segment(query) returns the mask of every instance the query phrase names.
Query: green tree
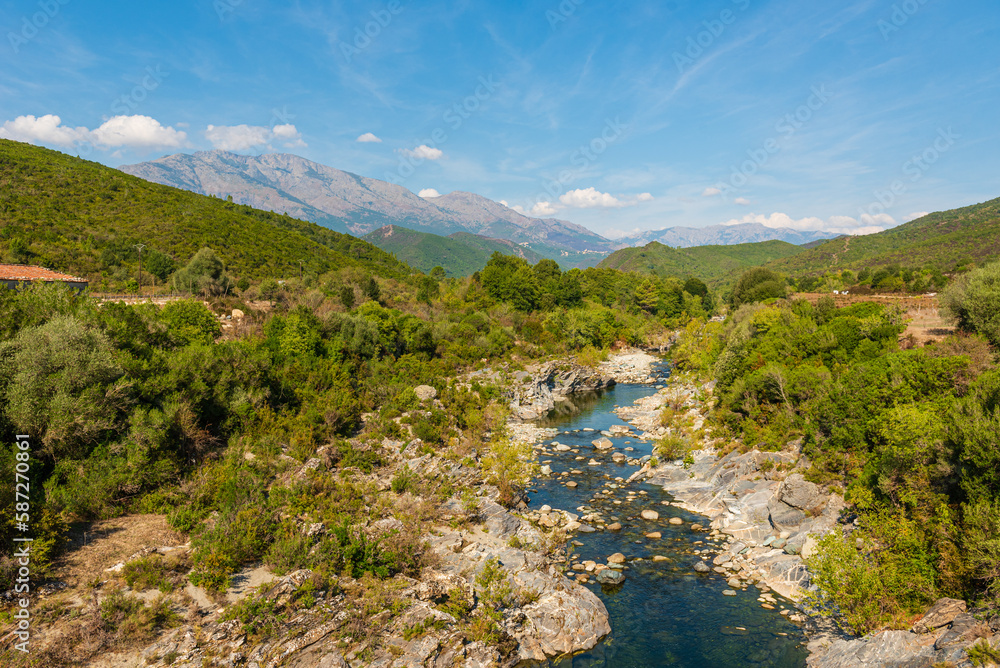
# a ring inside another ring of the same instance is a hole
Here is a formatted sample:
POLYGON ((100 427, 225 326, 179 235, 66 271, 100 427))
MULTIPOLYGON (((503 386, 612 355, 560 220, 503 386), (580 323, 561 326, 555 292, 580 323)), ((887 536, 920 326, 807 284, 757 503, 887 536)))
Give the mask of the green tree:
POLYGON ((781 298, 785 296, 785 281, 780 275, 768 269, 761 267, 755 267, 742 274, 734 286, 730 299, 731 305, 735 308, 743 304, 758 302, 773 298, 781 298))
POLYGON ((194 294, 203 294, 217 295, 225 293, 230 287, 230 278, 225 274, 222 260, 210 248, 206 247, 198 251, 188 264, 174 274, 173 285, 176 290, 188 291, 194 294))
POLYGON ((541 292, 537 278, 531 267, 524 259, 505 255, 495 251, 480 274, 483 288, 494 300, 510 303, 514 308, 523 311, 535 310, 540 302, 541 292))
POLYGON ((343 306, 349 311, 353 308, 356 302, 354 289, 352 285, 345 285, 341 287, 340 294, 340 300, 343 306))
POLYGON ((159 251, 153 249, 146 252, 143 258, 143 269, 162 281, 166 280, 174 270, 176 265, 173 259, 169 256, 159 251))
POLYGON ((221 333, 221 326, 217 318, 201 301, 186 299, 169 302, 164 308, 161 314, 161 318, 168 326, 169 332, 173 338, 183 345, 194 343, 212 343, 221 333))
POLYGON ((994 346, 1000 346, 1000 262, 994 262, 955 279, 942 294, 941 303, 946 313, 956 320, 959 328, 965 331, 982 333, 994 346))
POLYGON ((0 345, 0 377, 7 379, 3 389, 5 413, 17 432, 40 437, 46 454, 56 459, 83 456, 108 433, 119 425, 123 410, 128 402, 127 386, 116 383, 124 372, 107 337, 101 332, 90 329, 73 316, 60 316, 43 325, 25 329, 12 341, 0 345))
POLYGON ((646 312, 651 313, 656 310, 660 299, 656 285, 651 279, 647 278, 636 288, 635 296, 637 304, 646 312))

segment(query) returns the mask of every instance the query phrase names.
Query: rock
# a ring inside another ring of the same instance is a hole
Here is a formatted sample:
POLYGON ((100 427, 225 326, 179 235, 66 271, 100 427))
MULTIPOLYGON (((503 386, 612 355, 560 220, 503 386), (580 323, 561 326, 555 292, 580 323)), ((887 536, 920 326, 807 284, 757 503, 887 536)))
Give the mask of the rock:
POLYGON ((563 444, 559 443, 554 446, 554 450, 558 451, 559 452, 567 452, 571 450, 571 447, 565 444, 563 444))
POLYGON ((522 521, 517 517, 511 514, 504 508, 491 500, 485 498, 480 500, 480 510, 485 519, 485 523, 490 533, 497 536, 502 539, 507 539, 516 534, 521 527, 522 521))
POLYGON ((826 498, 820 487, 813 483, 806 481, 801 474, 796 473, 789 476, 782 484, 778 492, 778 499, 791 507, 803 510, 815 509, 825 504, 826 498))
POLYGON ((437 396, 437 390, 431 386, 421 385, 414 388, 414 392, 420 401, 427 401, 435 399, 437 396))
POLYGON ((652 561, 657 563, 669 561, 669 558, 665 556, 661 555, 655 555, 652 557, 652 561))
POLYGON ((620 463, 626 460, 628 458, 622 453, 617 452, 612 455, 612 460, 616 463, 620 463))
POLYGON ((595 576, 598 583, 611 585, 620 585, 625 581, 626 577, 621 571, 609 568, 602 571, 595 576))
POLYGON ((245 314, 242 310, 238 309, 233 309, 231 313, 231 316, 233 320, 245 318, 245 314))
POLYGON ((806 518, 805 514, 802 510, 793 507, 779 500, 772 500, 768 505, 769 517, 771 525, 777 530, 786 531, 799 527, 806 518))
POLYGON ((674 525, 682 525, 683 523, 683 519, 678 517, 673 517, 669 519, 669 524, 674 525))
POLYGON ((649 539, 660 539, 662 536, 661 532, 652 532, 644 534, 646 535, 644 536, 649 539))
POLYGON ((602 437, 602 438, 592 441, 592 443, 597 449, 602 450, 609 450, 614 448, 613 444, 607 437, 602 437))
POLYGON ((732 577, 727 580, 727 585, 731 588, 735 589, 741 587, 741 582, 737 577, 732 577))
POLYGON ((621 553, 616 553, 609 556, 607 560, 609 564, 624 564, 627 558, 621 553))
POLYGON ((553 471, 552 470, 551 466, 547 465, 542 465, 539 470, 541 475, 545 475, 546 476, 551 475, 553 471))
POLYGON ((811 535, 809 535, 804 542, 800 552, 803 559, 807 559, 811 557, 816 553, 817 545, 816 539, 811 535))
POLYGON ((936 640, 934 645, 935 649, 940 650, 946 647, 962 640, 979 622, 970 614, 966 612, 962 612, 955 616, 948 631, 942 635, 936 640))
POLYGON ((727 589, 721 593, 725 596, 736 596, 737 592, 731 589, 727 589))
POLYGON ((941 598, 936 601, 922 618, 913 625, 912 629, 913 633, 926 633, 932 630, 948 625, 959 615, 966 612, 967 606, 966 601, 949 598, 941 598))
POLYGON ((614 522, 614 523, 608 525, 607 528, 610 531, 619 531, 622 529, 622 525, 618 522, 614 522))
POLYGON ((600 462, 598 462, 592 458, 588 463, 589 466, 600 466, 600 462))
POLYGON ((689 528, 693 531, 700 531, 704 529, 704 528, 701 524, 697 523, 693 523, 689 528))
POLYGON ((650 509, 646 509, 641 512, 641 516, 644 520, 653 521, 658 520, 659 516, 658 512, 650 509))
POLYGON ((568 488, 574 488, 578 487, 578 483, 574 481, 570 481, 564 484, 568 488))
POLYGON ((708 565, 701 561, 697 561, 693 566, 694 570, 700 573, 706 573, 711 572, 711 568, 708 565))

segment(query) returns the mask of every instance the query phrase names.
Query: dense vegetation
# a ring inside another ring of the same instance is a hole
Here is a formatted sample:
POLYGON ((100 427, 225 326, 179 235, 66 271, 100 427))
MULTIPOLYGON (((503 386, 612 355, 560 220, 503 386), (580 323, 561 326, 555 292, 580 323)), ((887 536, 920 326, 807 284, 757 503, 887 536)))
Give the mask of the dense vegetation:
POLYGON ((808 465, 807 478, 842 490, 856 518, 847 532, 825 536, 811 565, 821 591, 817 601, 839 611, 854 629, 865 631, 887 624, 903 626, 937 597, 945 595, 1000 606, 1000 397, 1000 375, 991 343, 998 314, 995 281, 998 264, 974 271, 956 296, 956 311, 976 314, 960 321, 968 332, 922 348, 903 349, 899 338, 905 327, 901 311, 870 302, 837 309, 828 297, 815 307, 804 301, 747 299, 725 322, 692 328, 678 350, 678 363, 710 374, 717 382, 716 428, 737 448, 775 450, 800 441, 808 465))
POLYGON ((717 284, 746 268, 762 265, 778 258, 791 257, 803 252, 803 248, 781 241, 769 241, 757 243, 722 246, 705 246, 677 249, 653 241, 642 248, 626 248, 617 251, 602 261, 598 267, 651 274, 662 277, 693 276, 710 284, 717 284))
POLYGON ((787 274, 798 275, 868 269, 873 271, 882 267, 901 266, 913 269, 932 268, 940 272, 951 272, 971 264, 982 264, 1000 255, 1000 198, 985 203, 943 212, 934 213, 877 234, 855 237, 844 237, 832 240, 797 255, 772 261, 768 264, 769 268, 787 274))
POLYGON ((363 239, 388 252, 415 269, 428 273, 435 267, 442 266, 448 276, 464 277, 482 269, 494 252, 520 257, 533 264, 542 259, 540 255, 513 242, 499 239, 492 239, 468 233, 455 233, 446 237, 408 229, 395 225, 390 225, 367 234, 363 239))
POLYGON ((46 149, 0 138, 0 254, 4 261, 40 265, 91 279, 94 285, 118 290, 137 275, 139 255, 133 244, 145 244, 143 259, 146 278, 156 275, 159 283, 203 246, 213 247, 230 273, 244 279, 282 278, 307 273, 315 276, 342 267, 358 267, 385 277, 408 275, 409 267, 367 242, 300 220, 145 181, 108 167, 46 149))

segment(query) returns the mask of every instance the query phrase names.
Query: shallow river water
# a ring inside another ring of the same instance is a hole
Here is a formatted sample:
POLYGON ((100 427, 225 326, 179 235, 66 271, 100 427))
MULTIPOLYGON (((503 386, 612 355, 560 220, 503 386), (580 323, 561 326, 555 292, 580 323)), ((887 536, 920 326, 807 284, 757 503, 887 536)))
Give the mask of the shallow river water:
MULTIPOLYGON (((608 556, 621 551, 627 558, 626 581, 618 587, 590 583, 585 585, 600 596, 609 611, 612 633, 592 651, 560 660, 559 667, 654 667, 729 668, 760 667, 799 668, 805 665, 805 637, 801 629, 774 610, 760 608, 758 588, 751 586, 731 597, 722 594, 729 587, 721 574, 697 574, 691 567, 698 557, 694 552, 715 546, 706 533, 691 531, 692 521, 707 525, 707 519, 661 502, 673 500, 669 494, 654 486, 637 482, 602 495, 616 477, 628 478, 637 467, 611 462, 610 453, 600 456, 591 443, 613 424, 627 424, 612 412, 616 405, 628 406, 641 397, 656 393, 655 387, 622 384, 610 391, 574 399, 574 409, 548 418, 539 425, 560 430, 554 440, 580 451, 539 455, 539 461, 549 463, 555 473, 573 470, 583 471, 560 480, 556 475, 537 478, 530 493, 530 507, 537 509, 543 505, 581 515, 581 505, 603 512, 609 523, 618 520, 624 528, 619 532, 580 533, 572 539, 584 544, 573 548, 580 559, 605 563, 608 556), (660 519, 650 522, 638 517, 646 507, 660 512, 660 519), (670 525, 668 519, 675 516, 683 518, 684 525, 670 525), (658 539, 647 539, 644 534, 657 531, 663 535, 658 539), (573 479, 579 486, 571 490, 562 483, 573 479), (653 555, 666 556, 667 560, 653 563, 653 555), (602 465, 586 465, 592 456, 602 465), (626 496, 629 491, 638 493, 633 501, 626 496)), ((637 458, 651 453, 654 444, 627 437, 611 439, 619 453, 632 446, 629 457, 637 458)))

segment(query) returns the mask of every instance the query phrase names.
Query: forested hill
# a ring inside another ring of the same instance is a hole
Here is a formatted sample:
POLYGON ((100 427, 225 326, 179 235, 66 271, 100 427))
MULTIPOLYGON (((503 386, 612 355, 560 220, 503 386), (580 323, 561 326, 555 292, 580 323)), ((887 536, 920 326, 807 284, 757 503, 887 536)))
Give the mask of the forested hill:
POLYGON ((629 248, 618 250, 600 263, 598 267, 653 274, 662 277, 685 277, 692 276, 707 282, 717 282, 743 269, 764 264, 775 259, 789 257, 804 252, 801 247, 781 241, 769 241, 758 243, 695 247, 677 250, 654 241, 641 248, 629 248))
POLYGON ((100 164, 32 145, 0 139, 0 252, 7 261, 36 264, 94 279, 137 264, 133 244, 146 244, 145 253, 182 266, 202 247, 210 247, 221 257, 230 273, 250 279, 275 278, 298 275, 300 271, 317 274, 348 266, 358 266, 385 278, 410 274, 409 266, 365 241, 297 219, 145 181, 100 164))
POLYGON ((930 214, 886 231, 871 235, 834 239, 795 256, 772 261, 768 266, 778 271, 791 274, 821 273, 829 271, 897 265, 914 268, 930 266, 942 271, 952 271, 955 267, 972 263, 981 264, 1000 255, 1000 198, 983 203, 947 211, 930 214))
POLYGON ((435 267, 440 266, 451 276, 467 276, 485 267, 493 252, 499 251, 504 254, 523 258, 531 264, 536 264, 542 256, 511 241, 485 237, 463 232, 455 233, 446 237, 393 225, 389 225, 368 234, 364 239, 385 250, 420 271, 429 272, 435 267))

